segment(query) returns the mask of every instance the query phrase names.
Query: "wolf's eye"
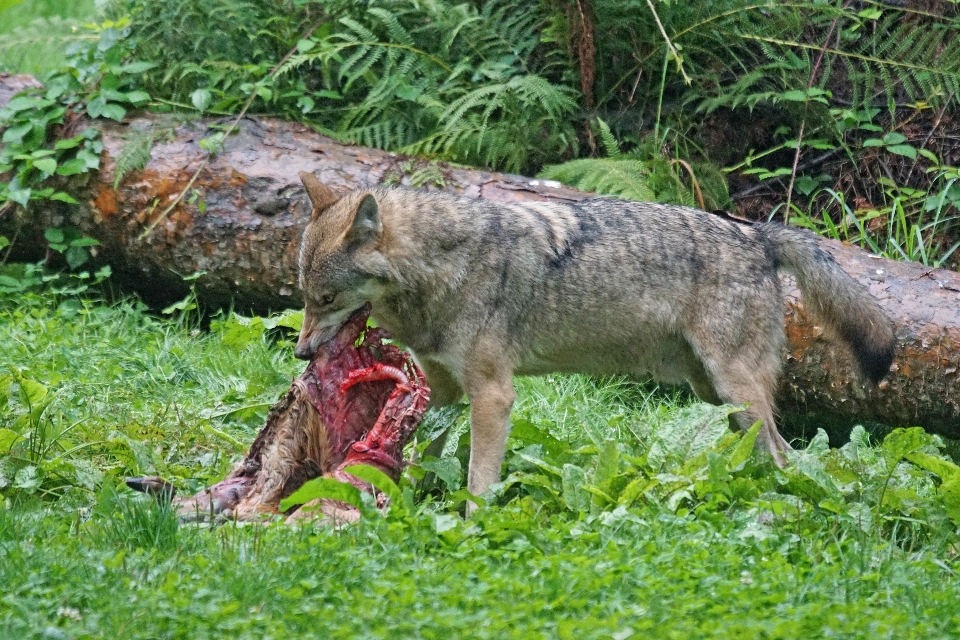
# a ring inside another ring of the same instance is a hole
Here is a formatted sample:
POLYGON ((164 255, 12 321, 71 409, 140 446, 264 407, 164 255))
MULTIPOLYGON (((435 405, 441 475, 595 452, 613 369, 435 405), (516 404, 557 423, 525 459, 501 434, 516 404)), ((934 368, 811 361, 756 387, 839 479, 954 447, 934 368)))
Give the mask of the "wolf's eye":
POLYGON ((321 305, 327 305, 331 304, 334 300, 337 294, 329 294, 324 296, 320 300, 321 305))

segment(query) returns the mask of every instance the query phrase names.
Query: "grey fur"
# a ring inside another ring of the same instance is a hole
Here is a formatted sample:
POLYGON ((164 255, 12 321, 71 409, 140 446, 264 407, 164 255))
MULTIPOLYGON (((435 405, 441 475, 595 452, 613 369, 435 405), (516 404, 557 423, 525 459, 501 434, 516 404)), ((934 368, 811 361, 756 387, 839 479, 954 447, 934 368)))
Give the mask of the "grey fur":
POLYGON ((894 342, 891 324, 874 299, 804 232, 775 225, 746 226, 687 207, 599 198, 571 204, 544 203, 502 204, 436 193, 380 188, 348 194, 318 211, 305 232, 301 249, 300 282, 306 301, 306 318, 296 354, 305 358, 358 307, 370 300, 374 319, 414 352, 433 390, 433 404, 456 402, 465 391, 471 401, 472 446, 468 488, 477 495, 499 478, 513 399, 512 376, 561 372, 646 375, 668 382, 688 382, 703 401, 750 405, 735 417, 741 429, 763 420, 757 445, 781 463, 788 444, 777 432, 773 419, 773 393, 780 371, 781 348, 785 339, 778 267, 795 272, 807 307, 853 349, 855 357, 871 379, 880 379, 892 362, 894 342))

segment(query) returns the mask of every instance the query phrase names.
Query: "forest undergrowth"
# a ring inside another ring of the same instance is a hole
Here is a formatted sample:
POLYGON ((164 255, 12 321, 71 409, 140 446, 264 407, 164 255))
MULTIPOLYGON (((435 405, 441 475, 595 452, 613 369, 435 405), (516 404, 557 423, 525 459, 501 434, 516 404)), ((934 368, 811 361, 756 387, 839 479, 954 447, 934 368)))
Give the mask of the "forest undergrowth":
MULTIPOLYGON (((960 525, 960 469, 949 455, 956 445, 912 427, 878 437, 858 426, 833 449, 822 431, 797 446, 782 471, 752 449, 756 432, 732 433, 727 418, 736 408, 696 404, 686 392, 631 380, 560 376, 520 379, 503 481, 471 520, 461 518, 469 437, 464 408, 430 412, 407 453, 411 460, 385 513, 362 503, 363 521, 345 529, 275 525, 179 525, 169 509, 123 487, 124 476, 161 474, 188 494, 222 478, 248 447, 270 407, 301 369, 289 344, 299 313, 251 319, 225 312, 205 323, 192 296, 160 312, 111 290, 109 269, 89 269, 94 242, 66 226, 47 229, 48 253, 70 268, 60 273, 46 264, 5 264, 10 237, 0 241, 0 556, 0 637, 305 637, 871 637, 955 637, 960 629, 957 530, 960 525), (444 428, 454 433, 439 458, 423 451, 444 428)), ((300 120, 338 139, 453 162, 537 174, 598 192, 783 219, 888 256, 955 268, 960 257, 957 103, 960 18, 953 2, 932 2, 924 10, 873 3, 679 3, 624 0, 547 0, 521 12, 518 3, 391 0, 380 2, 121 0, 77 4, 66 14, 51 0, 27 0, 1 13, 0 65, 40 76, 46 88, 17 97, 1 114, 0 216, 53 200, 69 203, 68 182, 100 166, 97 130, 70 129, 80 114, 120 121, 144 108, 180 119, 253 113, 300 120)), ((155 140, 147 135, 131 144, 128 171, 135 171, 155 140)))

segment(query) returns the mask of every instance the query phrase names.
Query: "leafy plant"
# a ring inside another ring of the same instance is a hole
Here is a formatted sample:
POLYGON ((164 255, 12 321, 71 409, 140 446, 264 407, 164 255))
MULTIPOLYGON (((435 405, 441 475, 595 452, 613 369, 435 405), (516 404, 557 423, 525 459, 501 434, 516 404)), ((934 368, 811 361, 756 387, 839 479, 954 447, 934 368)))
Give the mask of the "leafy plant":
POLYGON ((960 175, 955 168, 938 166, 931 169, 935 176, 932 182, 934 188, 928 191, 899 186, 886 177, 879 180, 887 203, 884 208, 870 208, 855 210, 847 203, 843 194, 828 188, 817 189, 813 194, 811 207, 821 201, 815 197, 822 194, 829 196, 830 209, 817 214, 794 207, 792 222, 837 240, 855 243, 875 253, 889 258, 916 261, 929 266, 942 267, 955 258, 960 240, 947 244, 960 227, 960 187, 956 181, 960 175), (835 223, 830 210, 839 211, 840 221, 835 223))
POLYGON ((607 157, 578 159, 558 165, 546 166, 538 177, 559 181, 582 190, 634 200, 665 202, 710 209, 722 208, 729 199, 722 174, 706 162, 690 163, 679 157, 672 159, 665 157, 661 150, 663 145, 650 138, 636 142, 631 152, 623 153, 618 142, 605 122, 599 119, 595 122, 599 139, 607 157), (688 175, 680 175, 681 167, 688 175))
POLYGON ((439 0, 416 3, 400 0, 341 17, 338 25, 300 44, 300 52, 282 67, 282 73, 306 69, 323 78, 324 87, 316 96, 318 105, 342 100, 346 107, 331 131, 343 139, 403 152, 438 156, 461 162, 497 166, 516 172, 576 146, 576 138, 568 121, 576 106, 574 92, 543 77, 553 62, 535 64, 534 55, 540 45, 536 32, 543 19, 533 12, 518 12, 507 2, 486 2, 479 8, 466 4, 453 6, 439 0))
POLYGON ((81 450, 100 444, 96 442, 71 443, 68 435, 80 425, 79 421, 64 427, 58 427, 47 412, 56 397, 46 386, 25 376, 22 371, 11 367, 11 374, 0 378, 0 406, 7 407, 13 398, 19 401, 19 411, 14 411, 8 427, 0 428, 0 454, 6 454, 0 461, 0 492, 14 490, 30 493, 39 492, 56 496, 66 486, 73 485, 92 490, 100 480, 102 476, 90 462, 77 455, 81 450))
MULTIPOLYGON (((0 113, 0 128, 4 129, 0 154, 0 173, 11 171, 12 177, 8 182, 0 182, 0 199, 9 207, 12 202, 25 208, 31 200, 47 199, 76 204, 75 200, 65 192, 43 184, 53 178, 65 178, 99 168, 102 147, 97 129, 89 127, 75 134, 78 114, 122 120, 126 113, 126 105, 143 105, 150 97, 142 91, 129 89, 132 78, 155 65, 151 63, 125 63, 128 52, 124 36, 128 21, 122 20, 93 27, 98 36, 96 44, 83 43, 72 51, 69 68, 48 77, 43 89, 28 89, 12 99, 0 113)), ((72 258, 77 259, 80 254, 74 250, 72 258)))

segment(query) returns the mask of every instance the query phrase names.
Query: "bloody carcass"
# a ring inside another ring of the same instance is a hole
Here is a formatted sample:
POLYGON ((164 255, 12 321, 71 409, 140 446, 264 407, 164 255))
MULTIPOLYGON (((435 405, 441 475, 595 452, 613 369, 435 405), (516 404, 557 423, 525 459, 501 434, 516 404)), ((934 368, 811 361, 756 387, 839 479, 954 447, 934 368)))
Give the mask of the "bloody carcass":
MULTIPOLYGON (((419 424, 430 395, 425 378, 409 354, 386 342, 387 332, 367 326, 369 304, 355 313, 329 342, 320 347, 302 375, 292 383, 290 390, 271 408, 265 424, 251 446, 249 452, 226 479, 191 497, 175 498, 173 485, 157 477, 131 478, 126 481, 131 488, 172 500, 177 513, 185 520, 208 518, 257 520, 268 514, 279 514, 279 502, 312 478, 329 476, 374 494, 381 507, 386 499, 369 484, 343 470, 357 464, 371 465, 397 482, 403 467, 403 449, 419 424)), ((323 499, 286 514, 288 521, 321 515, 338 522, 358 519, 359 511, 346 503, 323 499)))

